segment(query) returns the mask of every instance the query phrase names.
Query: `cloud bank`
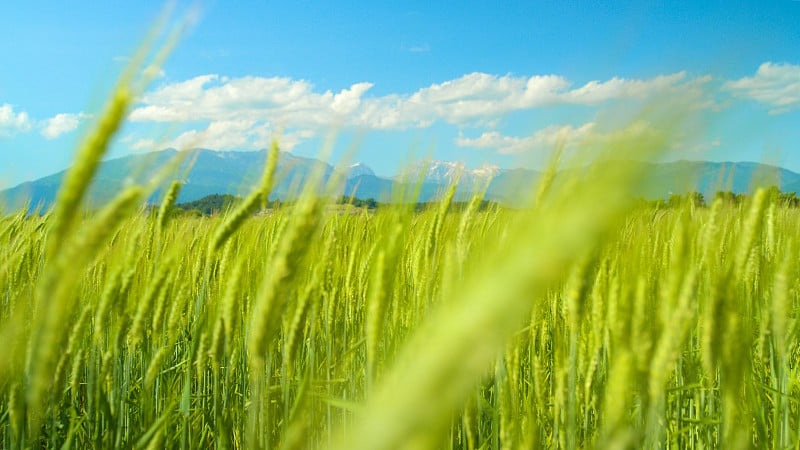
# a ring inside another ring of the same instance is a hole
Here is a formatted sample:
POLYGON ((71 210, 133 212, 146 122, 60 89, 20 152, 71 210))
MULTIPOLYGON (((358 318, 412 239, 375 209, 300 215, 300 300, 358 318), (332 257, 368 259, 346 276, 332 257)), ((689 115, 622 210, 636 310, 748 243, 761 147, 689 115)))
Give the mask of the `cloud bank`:
MULTIPOLYGON (((368 130, 401 130, 425 128, 441 122, 461 127, 479 125, 517 111, 560 105, 578 105, 593 106, 614 100, 646 100, 655 96, 688 99, 699 104, 706 102, 703 86, 710 81, 710 77, 690 78, 685 71, 644 80, 615 78, 605 81, 592 81, 576 87, 566 78, 555 75, 537 75, 528 77, 509 75, 500 76, 477 72, 423 88, 409 94, 367 95, 373 84, 366 82, 357 83, 338 92, 329 91, 319 92, 309 81, 278 77, 250 77, 230 78, 214 74, 203 75, 187 80, 164 85, 144 96, 129 117, 134 122, 188 123, 202 122, 206 128, 186 131, 171 143, 189 143, 213 149, 250 148, 261 146, 271 129, 302 130, 301 135, 308 138, 333 126, 340 126, 368 130)), ((546 139, 551 130, 545 130, 539 139, 546 139)), ((152 142, 141 141, 138 145, 144 147, 152 142)))
MULTIPOLYGON (((598 142, 607 139, 594 122, 548 126, 522 138, 501 134, 502 119, 516 112, 548 108, 561 105, 596 110, 610 103, 637 106, 657 98, 660 105, 674 101, 682 107, 717 109, 719 95, 752 100, 768 105, 770 115, 800 109, 800 65, 765 62, 750 76, 730 81, 714 80, 709 76, 691 76, 684 71, 643 79, 613 78, 576 84, 562 76, 553 74, 522 76, 512 74, 498 75, 477 72, 424 87, 412 92, 371 95, 373 83, 360 81, 340 90, 320 90, 307 80, 278 77, 247 76, 234 78, 213 74, 202 75, 181 81, 165 82, 142 97, 129 115, 129 121, 140 124, 160 124, 181 130, 177 135, 161 141, 144 138, 135 131, 127 143, 135 150, 202 147, 219 150, 267 148, 271 136, 279 130, 286 150, 332 129, 399 131, 427 128, 437 124, 446 124, 460 129, 454 144, 460 147, 492 150, 502 154, 514 154, 551 148, 558 143, 570 145, 586 139, 598 142), (480 133, 465 138, 465 129, 480 133)), ((35 120, 8 103, 0 105, 0 138, 37 130, 45 139, 56 139, 75 130, 88 116, 83 113, 62 113, 43 120, 35 120)))
POLYGON ((770 62, 765 62, 757 70, 754 76, 724 83, 724 88, 730 91, 736 96, 757 101, 771 107, 770 114, 777 114, 783 113, 800 108, 800 65, 784 64, 777 64, 770 62))
POLYGON ((459 136, 454 143, 461 147, 468 147, 480 149, 492 149, 501 154, 519 154, 546 149, 550 149, 559 144, 570 146, 587 138, 595 128, 595 123, 590 122, 576 128, 571 125, 560 126, 556 125, 547 127, 536 132, 532 136, 520 137, 507 136, 495 131, 485 132, 476 138, 466 138, 459 136))
POLYGON ((605 146, 617 143, 635 141, 641 143, 657 139, 663 134, 648 122, 640 120, 632 123, 624 128, 617 130, 602 131, 596 122, 588 122, 580 126, 566 125, 552 125, 537 131, 529 136, 522 137, 508 136, 495 131, 485 132, 476 138, 466 138, 460 136, 455 140, 456 146, 493 150, 500 154, 520 154, 551 150, 557 146, 572 148, 581 144, 592 146, 598 145, 605 146))

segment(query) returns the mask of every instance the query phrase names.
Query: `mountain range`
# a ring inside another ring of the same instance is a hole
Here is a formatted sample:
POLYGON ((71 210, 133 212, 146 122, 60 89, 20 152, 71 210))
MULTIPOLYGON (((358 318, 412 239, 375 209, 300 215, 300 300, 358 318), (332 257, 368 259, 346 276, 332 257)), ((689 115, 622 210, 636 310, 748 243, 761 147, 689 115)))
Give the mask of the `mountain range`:
MULTIPOLYGON (((339 169, 346 181, 335 193, 364 199, 373 198, 384 202, 393 200, 392 193, 403 187, 416 186, 420 180, 418 201, 430 201, 440 196, 455 179, 460 180, 456 198, 465 199, 486 187, 487 180, 491 179, 485 194, 485 199, 513 205, 521 200, 520 192, 539 178, 541 172, 525 169, 503 169, 491 165, 472 170, 457 162, 423 160, 413 165, 396 177, 379 177, 363 162, 342 169, 316 159, 299 157, 285 152, 280 155, 277 173, 277 182, 269 198, 287 199, 296 194, 312 172, 319 169, 326 180, 339 169)), ((648 183, 640 192, 631 192, 632 196, 650 199, 663 198, 671 194, 698 191, 708 196, 721 189, 746 194, 755 185, 776 185, 786 192, 800 192, 800 174, 778 167, 752 162, 728 163, 697 161, 679 161, 662 163, 637 162, 643 170, 649 170, 648 183)), ((184 158, 171 179, 185 177, 185 183, 177 202, 188 202, 213 194, 246 195, 259 180, 265 163, 265 151, 214 151, 201 149, 196 152, 196 158, 190 167, 192 157, 184 158)), ((176 150, 156 151, 103 161, 89 190, 88 201, 90 205, 99 205, 111 199, 125 186, 134 183, 144 183, 152 179, 178 155, 176 150)), ((0 203, 8 209, 48 207, 53 203, 65 171, 0 191, 0 203)), ((150 202, 157 202, 161 194, 160 188, 150 198, 150 202)))

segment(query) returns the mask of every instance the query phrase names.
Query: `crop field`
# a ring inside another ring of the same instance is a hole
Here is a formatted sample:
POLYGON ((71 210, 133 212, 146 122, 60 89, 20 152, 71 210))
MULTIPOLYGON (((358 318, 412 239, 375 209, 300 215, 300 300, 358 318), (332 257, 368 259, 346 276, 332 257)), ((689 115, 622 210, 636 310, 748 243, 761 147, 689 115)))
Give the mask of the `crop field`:
POLYGON ((556 147, 552 163, 535 186, 520 186, 518 209, 484 202, 480 187, 468 202, 458 202, 456 183, 423 209, 418 208, 413 183, 405 183, 392 202, 368 211, 347 205, 331 207, 340 196, 336 176, 308 175, 295 201, 262 214, 278 177, 279 141, 265 155, 264 174, 245 200, 212 217, 183 214, 174 206, 182 185, 175 171, 182 154, 149 185, 130 185, 100 209, 90 210, 85 201, 90 183, 132 104, 136 89, 124 77, 92 130, 87 132, 51 210, 0 210, 0 448, 166 448, 499 449, 540 448, 783 449, 800 447, 800 263, 800 210, 773 189, 758 188, 741 200, 720 195, 704 206, 692 196, 665 204, 636 202, 630 194, 649 181, 642 165, 574 163, 568 173, 559 169, 592 153, 598 160, 660 154, 680 127, 680 114, 642 111, 668 132, 641 140, 610 137, 575 155, 556 147), (144 204, 164 186, 158 206, 144 204))
MULTIPOLYGON (((174 183, 157 214, 141 209, 142 188, 132 186, 97 214, 75 214, 76 208, 58 208, 77 197, 67 191, 51 214, 5 211, 0 219, 0 334, 0 440, 4 448, 59 447, 370 448, 791 448, 800 442, 797 323, 799 268, 796 260, 800 214, 763 188, 739 205, 719 198, 706 208, 691 202, 669 207, 630 206, 621 191, 642 174, 586 170, 580 181, 540 184, 528 209, 479 208, 479 194, 465 207, 451 208, 452 191, 422 213, 401 202, 372 214, 343 214, 324 210, 325 198, 306 193, 297 204, 267 216, 251 217, 269 190, 278 153, 274 146, 262 182, 237 209, 215 218, 173 216, 170 212, 180 183, 174 183)), ((73 173, 88 165, 84 151, 73 173)))

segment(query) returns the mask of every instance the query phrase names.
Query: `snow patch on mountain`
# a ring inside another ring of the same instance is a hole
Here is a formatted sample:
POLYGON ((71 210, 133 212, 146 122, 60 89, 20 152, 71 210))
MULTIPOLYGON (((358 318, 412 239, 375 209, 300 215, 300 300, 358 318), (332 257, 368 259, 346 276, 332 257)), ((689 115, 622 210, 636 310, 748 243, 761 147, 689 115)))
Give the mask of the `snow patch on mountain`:
POLYGON ((414 164, 405 172, 404 176, 409 180, 415 180, 419 179, 420 175, 424 173, 424 182, 445 185, 449 185, 458 177, 460 186, 473 186, 479 184, 483 184, 489 179, 494 177, 504 171, 497 166, 486 164, 478 168, 473 169, 467 168, 463 162, 432 160, 423 160, 414 164))
POLYGON ((365 175, 376 176, 373 170, 365 164, 359 161, 358 163, 351 165, 348 170, 347 175, 347 179, 350 179, 365 175))

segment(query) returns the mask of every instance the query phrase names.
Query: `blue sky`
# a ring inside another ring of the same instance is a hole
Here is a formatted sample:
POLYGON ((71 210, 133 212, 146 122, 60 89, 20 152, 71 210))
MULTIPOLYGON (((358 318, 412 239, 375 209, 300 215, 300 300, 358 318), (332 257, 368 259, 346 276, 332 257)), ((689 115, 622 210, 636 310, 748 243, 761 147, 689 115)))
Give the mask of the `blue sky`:
MULTIPOLYGON (((395 174, 411 153, 462 162, 473 168, 486 163, 506 167, 540 165, 556 140, 609 142, 618 132, 647 133, 658 129, 658 123, 622 124, 610 120, 626 111, 634 111, 660 98, 678 99, 693 115, 668 158, 772 162, 800 172, 800 0, 763 0, 759 1, 653 2, 438 2, 296 2, 176 3, 174 21, 199 14, 135 106, 111 153, 115 156, 172 146, 238 150, 261 148, 280 130, 284 148, 302 156, 315 156, 330 130, 338 130, 335 154, 341 155, 351 142, 358 141, 357 157, 383 175, 395 174)), ((68 166, 83 129, 91 124, 115 80, 163 10, 160 2, 30 2, 0 3, 0 188, 56 172, 68 166)))

